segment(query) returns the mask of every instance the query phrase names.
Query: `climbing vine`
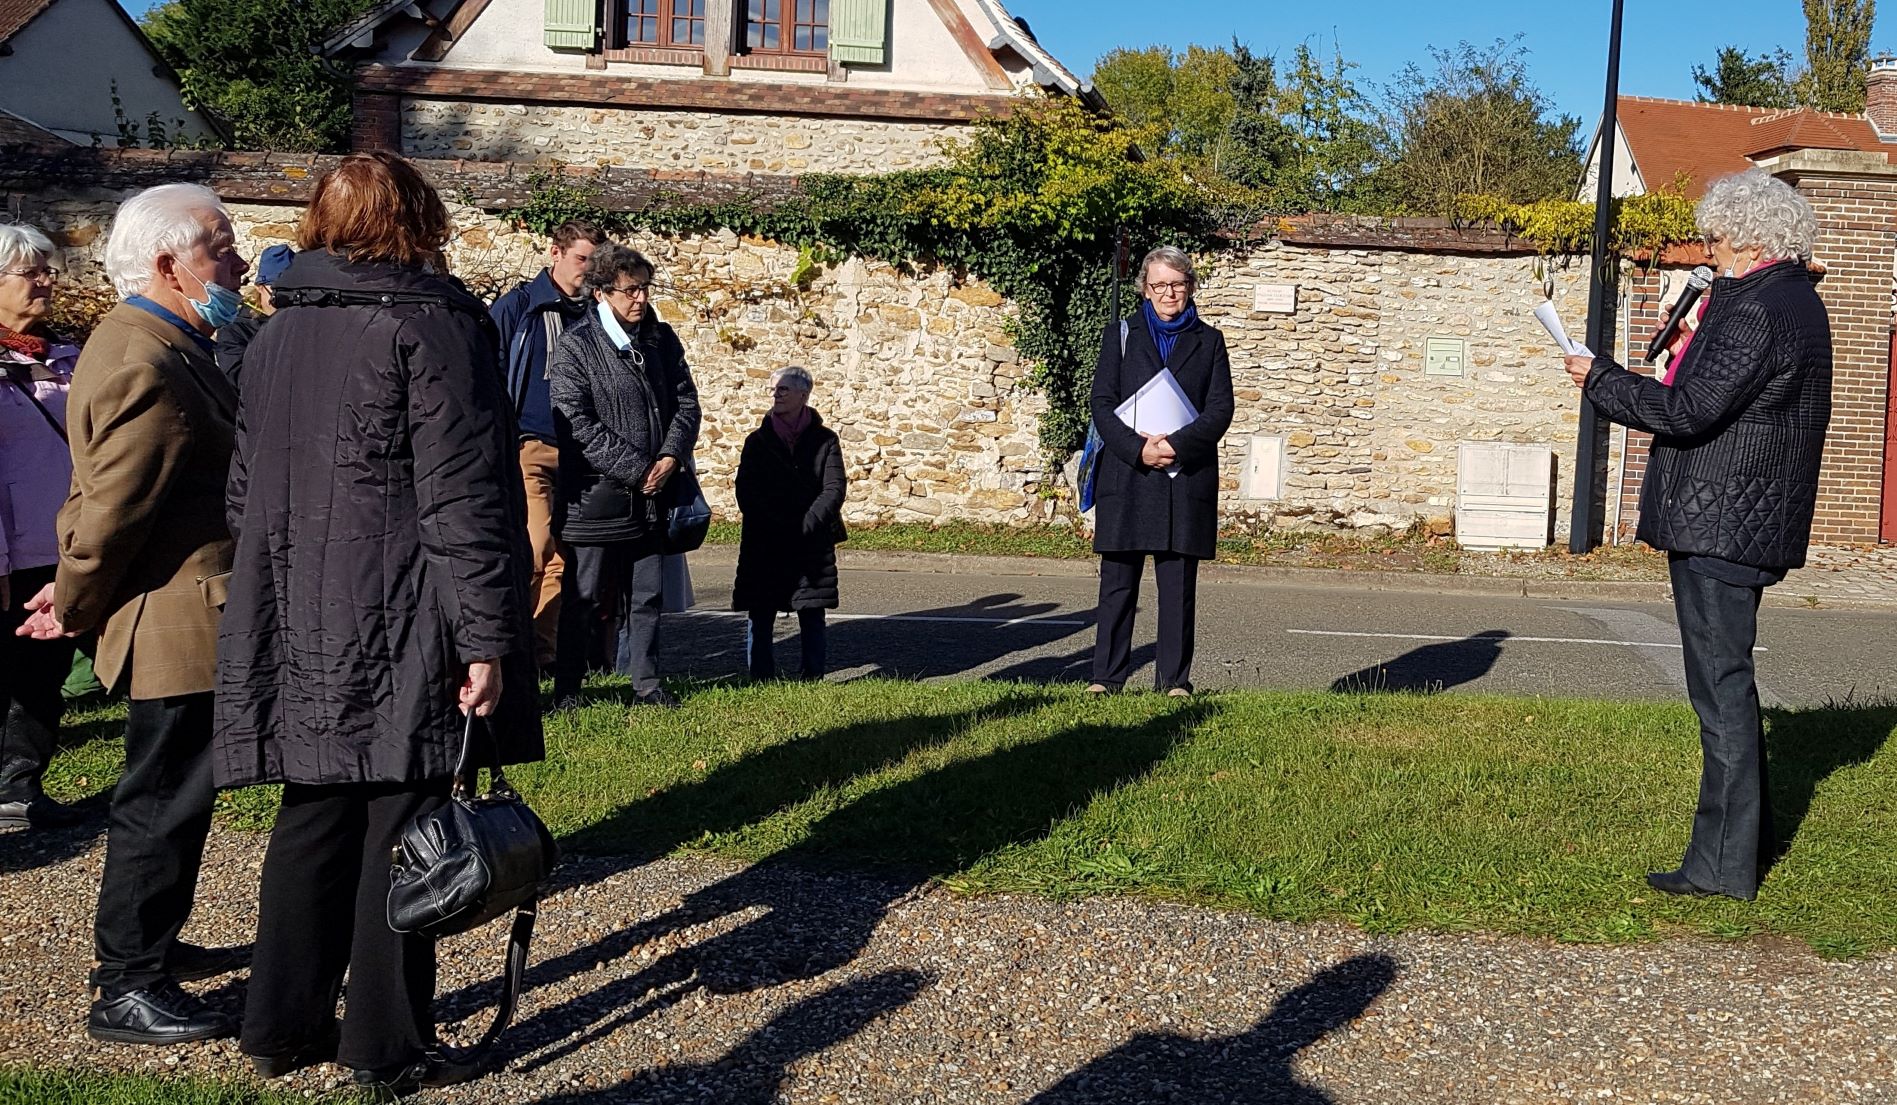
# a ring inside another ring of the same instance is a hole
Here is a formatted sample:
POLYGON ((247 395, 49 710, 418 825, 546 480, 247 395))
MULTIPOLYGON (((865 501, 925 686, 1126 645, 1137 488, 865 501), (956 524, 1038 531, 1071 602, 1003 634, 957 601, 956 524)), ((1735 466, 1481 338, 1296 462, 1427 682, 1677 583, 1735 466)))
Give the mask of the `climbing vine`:
MULTIPOLYGON (((785 197, 706 202, 678 193, 657 196, 638 211, 607 211, 590 179, 552 169, 529 178, 529 198, 503 215, 542 234, 570 218, 589 218, 610 229, 684 235, 723 229, 772 239, 800 250, 790 288, 805 288, 823 266, 851 256, 881 260, 907 271, 936 266, 981 278, 1019 307, 1010 335, 1048 403, 1040 431, 1050 457, 1062 457, 1080 446, 1086 432, 1091 376, 1114 288, 1112 261, 1116 232, 1123 229, 1135 257, 1161 242, 1203 254, 1243 243, 1229 228, 1269 226, 1256 194, 1228 182, 1196 180, 1179 161, 1141 157, 1133 130, 1062 98, 1027 101, 1007 118, 980 121, 966 141, 948 143, 942 167, 866 176, 808 175, 785 197)), ((1592 228, 1592 207, 1584 204, 1513 205, 1467 196, 1462 217, 1493 221, 1552 254, 1584 250, 1592 228)), ((1675 196, 1627 201, 1620 209, 1620 244, 1645 249, 1694 236, 1690 206, 1675 196)), ((1138 302, 1130 280, 1119 286, 1122 311, 1138 302)))

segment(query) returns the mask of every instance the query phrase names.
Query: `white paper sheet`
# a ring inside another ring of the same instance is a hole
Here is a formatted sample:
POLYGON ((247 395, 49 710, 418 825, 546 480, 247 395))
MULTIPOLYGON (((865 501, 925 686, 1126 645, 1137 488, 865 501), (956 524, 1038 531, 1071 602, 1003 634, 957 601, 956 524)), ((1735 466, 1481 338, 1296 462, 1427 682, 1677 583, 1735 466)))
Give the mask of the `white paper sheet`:
MULTIPOLYGON (((1164 435, 1172 433, 1196 420, 1198 413, 1169 369, 1163 369, 1114 411, 1122 422, 1139 433, 1151 435, 1164 435)), ((1180 470, 1177 464, 1167 469, 1169 475, 1176 478, 1180 470)))
POLYGON ((1572 340, 1567 334, 1559 316, 1550 301, 1544 301, 1534 309, 1534 316, 1541 323, 1564 354, 1568 355, 1589 356, 1593 355, 1584 344, 1572 340))

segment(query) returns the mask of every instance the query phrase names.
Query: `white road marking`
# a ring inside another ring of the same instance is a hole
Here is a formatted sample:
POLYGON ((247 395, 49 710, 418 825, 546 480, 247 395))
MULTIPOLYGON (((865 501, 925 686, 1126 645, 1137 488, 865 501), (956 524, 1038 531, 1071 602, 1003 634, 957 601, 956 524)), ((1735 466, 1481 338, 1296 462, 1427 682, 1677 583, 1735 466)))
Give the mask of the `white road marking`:
MULTIPOLYGON (((827 621, 881 621, 927 623, 972 624, 995 626, 1035 626, 1082 627, 1094 624, 1088 620, 1059 619, 1038 617, 992 618, 937 615, 875 614, 840 614, 832 611, 827 614, 827 621)), ((695 610, 681 612, 693 616, 743 619, 749 616, 742 611, 695 610)))
MULTIPOLYGON (((1680 650, 1681 645, 1676 642, 1629 641, 1625 640, 1514 635, 1491 637, 1464 635, 1445 635, 1344 631, 1305 629, 1288 629, 1289 634, 1304 635, 1448 642, 1467 642, 1473 644, 1491 642, 1497 645, 1507 642, 1523 642, 1623 646, 1680 650)), ((1767 651, 1761 647, 1755 651, 1767 651)))

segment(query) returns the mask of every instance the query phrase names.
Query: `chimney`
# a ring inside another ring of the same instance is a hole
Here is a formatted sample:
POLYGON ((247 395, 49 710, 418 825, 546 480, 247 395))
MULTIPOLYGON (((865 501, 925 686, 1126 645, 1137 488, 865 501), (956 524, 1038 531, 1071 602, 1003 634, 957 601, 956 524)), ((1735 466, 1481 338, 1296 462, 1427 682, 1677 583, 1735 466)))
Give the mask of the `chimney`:
POLYGON ((1866 85, 1866 115, 1882 141, 1897 142, 1897 58, 1887 54, 1873 59, 1866 85))

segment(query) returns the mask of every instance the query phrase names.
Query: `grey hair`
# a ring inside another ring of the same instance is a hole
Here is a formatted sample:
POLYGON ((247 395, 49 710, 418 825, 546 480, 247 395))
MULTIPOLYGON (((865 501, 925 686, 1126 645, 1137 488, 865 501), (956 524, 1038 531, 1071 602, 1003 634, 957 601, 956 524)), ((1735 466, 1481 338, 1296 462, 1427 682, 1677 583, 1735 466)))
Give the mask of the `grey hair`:
POLYGON ((30 225, 0 223, 0 269, 11 269, 28 262, 44 262, 51 258, 55 246, 41 231, 30 225))
POLYGON ((166 255, 180 257, 213 238, 214 232, 199 217, 208 212, 228 220, 228 213, 216 193, 201 185, 180 183, 157 186, 138 193, 119 207, 103 256, 106 272, 121 297, 143 294, 156 272, 156 258, 166 255))
POLYGON ((1175 246, 1163 245, 1153 249, 1144 257, 1139 268, 1138 281, 1141 289, 1145 289, 1149 268, 1156 263, 1168 266, 1184 274, 1189 282, 1196 285, 1196 270, 1189 254, 1175 246))
POLYGON ((655 265, 643 254, 622 244, 609 241, 599 244, 589 259, 583 277, 584 286, 596 292, 605 292, 616 288, 620 274, 633 276, 636 280, 641 272, 649 283, 656 275, 655 265))
POLYGON ((1815 214, 1808 201, 1791 186, 1760 169, 1751 169, 1715 180, 1695 208, 1696 220, 1703 234, 1723 236, 1734 249, 1761 248, 1763 259, 1795 259, 1810 261, 1818 226, 1815 214))
POLYGON ((797 386, 807 394, 813 390, 814 382, 810 373, 804 367, 792 365, 776 370, 770 378, 769 384, 773 391, 780 382, 787 382, 797 386))

